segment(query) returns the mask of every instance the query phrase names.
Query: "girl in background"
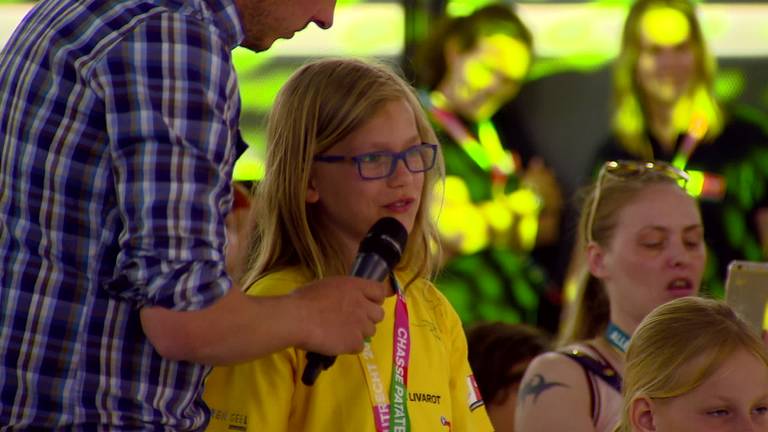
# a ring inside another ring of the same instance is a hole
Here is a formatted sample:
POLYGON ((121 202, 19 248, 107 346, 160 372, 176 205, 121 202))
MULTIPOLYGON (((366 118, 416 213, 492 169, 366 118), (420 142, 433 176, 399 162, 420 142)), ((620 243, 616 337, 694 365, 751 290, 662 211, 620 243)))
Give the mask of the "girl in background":
POLYGON ((520 323, 512 324, 501 322, 482 322, 474 325, 467 330, 470 364, 475 374, 477 383, 486 405, 486 409, 496 432, 514 432, 515 412, 520 384, 527 367, 534 357, 551 349, 551 336, 538 328, 520 323))

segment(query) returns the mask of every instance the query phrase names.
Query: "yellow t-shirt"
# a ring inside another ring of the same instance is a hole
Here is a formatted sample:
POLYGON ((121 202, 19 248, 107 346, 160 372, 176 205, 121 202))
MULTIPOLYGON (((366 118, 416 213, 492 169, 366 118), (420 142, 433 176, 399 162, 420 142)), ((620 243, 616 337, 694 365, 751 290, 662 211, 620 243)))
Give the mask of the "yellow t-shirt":
MULTIPOLYGON (((291 348, 245 364, 214 368, 206 382, 204 399, 212 411, 208 431, 299 431, 312 432, 343 431, 356 432, 375 431, 372 405, 360 355, 340 355, 331 368, 321 373, 313 386, 306 386, 300 381, 306 361, 306 352, 291 348)), ((493 430, 477 391, 467 357, 466 339, 458 316, 443 295, 428 281, 421 279, 408 286, 405 293, 411 337, 411 351, 407 380, 408 400, 407 404, 412 431, 489 431, 493 430)), ((384 302, 385 318, 378 325, 371 343, 375 362, 388 399, 391 379, 395 296, 391 296, 384 302)), ((287 293, 309 281, 296 269, 288 269, 271 274, 255 283, 249 291, 249 295, 278 295, 287 293)))

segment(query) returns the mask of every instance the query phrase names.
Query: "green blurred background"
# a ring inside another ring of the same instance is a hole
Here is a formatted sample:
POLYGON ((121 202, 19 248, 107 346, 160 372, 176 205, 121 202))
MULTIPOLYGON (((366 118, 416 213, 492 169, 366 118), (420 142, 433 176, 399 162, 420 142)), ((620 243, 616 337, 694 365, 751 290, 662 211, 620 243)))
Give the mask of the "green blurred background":
MULTIPOLYGON (((617 52, 622 24, 630 2, 625 0, 611 1, 574 2, 527 1, 514 3, 516 10, 533 32, 536 57, 528 82, 514 103, 519 107, 542 156, 552 164, 567 191, 573 191, 581 182, 594 147, 609 132, 610 62, 617 52)), ((243 104, 242 125, 244 137, 252 148, 238 162, 235 176, 242 179, 258 179, 262 172, 260 161, 264 151, 264 131, 265 117, 279 88, 293 70, 308 59, 320 56, 357 56, 379 58, 399 67, 409 76, 410 58, 414 48, 428 32, 431 24, 443 14, 463 15, 494 1, 488 0, 339 0, 333 29, 323 31, 312 25, 289 41, 279 40, 270 51, 258 54, 239 48, 234 51, 235 62, 239 75, 243 104)), ((768 2, 702 2, 699 12, 706 37, 720 64, 716 87, 721 100, 737 104, 760 118, 768 109, 768 2)), ((33 3, 10 0, 0 0, 0 43, 4 43, 9 34, 33 3)))

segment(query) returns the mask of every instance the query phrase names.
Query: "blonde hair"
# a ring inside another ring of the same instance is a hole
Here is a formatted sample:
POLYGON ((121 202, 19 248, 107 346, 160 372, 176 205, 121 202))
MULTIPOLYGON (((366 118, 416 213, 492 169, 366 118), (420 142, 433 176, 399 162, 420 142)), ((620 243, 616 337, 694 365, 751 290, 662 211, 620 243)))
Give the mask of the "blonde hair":
POLYGON ((578 341, 590 339, 603 332, 610 318, 609 300, 602 283, 589 272, 586 257, 586 249, 590 235, 593 241, 606 250, 611 244, 621 211, 637 199, 639 195, 653 185, 666 184, 678 187, 676 180, 664 173, 652 171, 630 177, 619 177, 606 173, 599 184, 595 183, 586 189, 579 219, 577 241, 566 281, 567 290, 572 293, 573 299, 567 302, 564 309, 564 314, 558 337, 558 345, 562 346, 578 341), (592 227, 587 226, 599 187, 599 198, 592 217, 592 227))
POLYGON ((768 367, 768 353, 763 343, 741 318, 724 302, 696 297, 686 297, 674 300, 658 307, 644 319, 632 337, 627 354, 623 387, 624 407, 621 421, 615 431, 626 432, 632 431, 629 419, 629 409, 634 401, 640 397, 655 398, 674 398, 690 392, 715 373, 722 363, 735 353, 742 350, 754 355, 768 367))
POLYGON ((699 25, 694 4, 688 0, 639 0, 633 3, 624 26, 621 49, 614 66, 613 92, 614 100, 613 129, 623 147, 636 158, 650 160, 654 158, 651 145, 646 134, 645 114, 636 73, 641 43, 641 19, 649 9, 665 7, 679 11, 685 16, 690 26, 690 38, 693 46, 696 73, 689 94, 681 99, 676 107, 674 116, 678 130, 686 130, 689 126, 692 114, 701 115, 706 120, 707 130, 702 141, 710 142, 721 133, 723 125, 723 113, 715 99, 713 85, 716 68, 715 60, 708 50, 699 25))
MULTIPOLYGON (((403 100, 411 107, 421 141, 437 144, 437 138, 420 105, 413 89, 388 67, 353 59, 322 59, 305 64, 292 75, 278 94, 268 121, 266 169, 264 178, 257 188, 258 229, 252 253, 252 263, 246 286, 271 271, 291 266, 301 266, 312 279, 346 273, 349 263, 345 263, 334 239, 329 237, 321 219, 305 201, 314 156, 328 149, 360 127, 390 101, 403 100)), ((426 172, 418 213, 398 269, 407 269, 414 279, 433 275, 438 242, 437 234, 428 210, 434 183, 443 177, 443 162, 439 151, 435 168, 426 172)))

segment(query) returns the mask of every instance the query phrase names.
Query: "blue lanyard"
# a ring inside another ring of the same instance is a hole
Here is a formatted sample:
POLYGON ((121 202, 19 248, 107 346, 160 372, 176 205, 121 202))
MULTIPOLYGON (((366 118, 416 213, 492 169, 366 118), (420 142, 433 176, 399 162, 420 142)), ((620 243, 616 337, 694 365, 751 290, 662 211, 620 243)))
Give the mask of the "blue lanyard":
POLYGON ((610 322, 605 332, 604 337, 610 344, 621 352, 625 353, 629 344, 631 336, 626 333, 612 322, 610 322))

